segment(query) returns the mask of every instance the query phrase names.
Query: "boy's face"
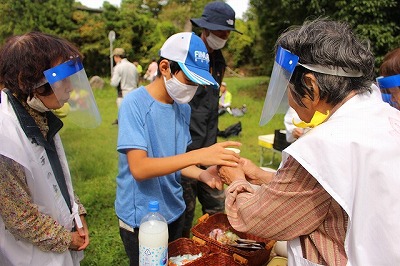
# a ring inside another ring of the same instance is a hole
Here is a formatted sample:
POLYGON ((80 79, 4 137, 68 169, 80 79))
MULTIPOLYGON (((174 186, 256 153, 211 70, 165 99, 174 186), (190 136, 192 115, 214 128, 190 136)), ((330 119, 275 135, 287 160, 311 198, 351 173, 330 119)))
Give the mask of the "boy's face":
POLYGON ((192 81, 185 75, 183 71, 179 71, 173 75, 180 81, 180 82, 185 84, 187 85, 198 86, 198 84, 197 84, 192 81))

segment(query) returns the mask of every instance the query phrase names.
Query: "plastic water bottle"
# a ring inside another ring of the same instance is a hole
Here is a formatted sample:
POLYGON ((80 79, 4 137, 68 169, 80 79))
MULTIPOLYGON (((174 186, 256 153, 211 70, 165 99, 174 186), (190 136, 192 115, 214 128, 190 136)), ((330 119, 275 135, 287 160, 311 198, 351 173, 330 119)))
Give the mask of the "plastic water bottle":
POLYGON ((168 261, 168 227, 167 223, 165 219, 159 212, 159 205, 158 201, 150 201, 148 208, 149 213, 142 218, 139 230, 139 266, 154 266, 167 265, 168 261))

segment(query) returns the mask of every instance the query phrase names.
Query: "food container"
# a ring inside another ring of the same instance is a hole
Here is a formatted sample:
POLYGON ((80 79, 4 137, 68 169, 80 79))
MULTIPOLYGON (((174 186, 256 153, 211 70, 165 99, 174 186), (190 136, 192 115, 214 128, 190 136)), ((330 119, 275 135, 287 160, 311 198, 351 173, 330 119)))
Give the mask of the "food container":
POLYGON ((185 266, 187 265, 194 266, 242 266, 244 265, 234 259, 234 257, 224 253, 211 253, 201 258, 196 260, 189 264, 185 264, 185 266))
POLYGON ((198 223, 191 230, 193 235, 193 239, 200 243, 202 239, 210 249, 210 253, 224 253, 233 257, 235 261, 242 265, 251 266, 258 266, 266 264, 268 262, 271 251, 276 241, 257 237, 249 234, 236 231, 229 223, 226 214, 222 213, 218 213, 210 216, 206 214, 199 218, 198 223), (209 237, 210 232, 217 228, 219 228, 225 231, 231 231, 243 239, 249 239, 265 243, 265 248, 256 250, 241 249, 221 243, 216 240, 209 237))
POLYGON ((170 242, 168 245, 168 258, 185 255, 187 254, 196 255, 200 253, 202 253, 202 257, 187 263, 184 265, 192 266, 193 262, 194 262, 201 259, 205 256, 208 255, 210 251, 209 247, 205 245, 204 241, 197 242, 194 240, 187 238, 179 238, 174 241, 170 242))

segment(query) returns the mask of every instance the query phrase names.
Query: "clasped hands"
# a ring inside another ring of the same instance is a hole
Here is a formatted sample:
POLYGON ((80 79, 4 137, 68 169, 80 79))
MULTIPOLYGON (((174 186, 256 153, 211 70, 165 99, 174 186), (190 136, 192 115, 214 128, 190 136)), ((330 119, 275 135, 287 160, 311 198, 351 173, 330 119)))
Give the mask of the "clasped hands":
POLYGON ((77 231, 69 233, 71 234, 71 242, 69 248, 69 249, 79 251, 86 249, 86 248, 89 244, 89 233, 88 228, 85 217, 84 215, 80 215, 81 220, 83 227, 81 228, 77 228, 77 231))
POLYGON ((218 174, 224 184, 230 185, 233 181, 240 180, 246 180, 250 183, 255 185, 259 185, 266 184, 271 181, 275 174, 275 172, 271 171, 266 171, 256 165, 248 159, 241 157, 238 165, 234 167, 224 166, 218 166, 218 174))
MULTIPOLYGON (((246 180, 250 183, 256 185, 266 184, 271 180, 275 173, 265 171, 246 158, 241 157, 233 152, 228 150, 224 151, 226 152, 220 153, 224 157, 220 164, 209 167, 199 175, 199 180, 207 184, 212 188, 223 189, 223 184, 229 185, 236 180, 246 180)), ((215 148, 215 156, 221 151, 221 148, 225 148, 229 145, 234 146, 239 146, 238 142, 229 142, 218 143, 208 148, 215 148)))
POLYGON ((233 181, 240 180, 246 180, 250 183, 255 185, 259 185, 268 183, 272 178, 275 174, 272 172, 268 172, 263 170, 248 159, 242 157, 237 165, 233 166, 212 166, 208 168, 200 175, 200 180, 208 184, 211 187, 216 188, 220 190, 223 188, 223 184, 230 185, 233 181), (206 182, 204 179, 212 179, 214 183, 206 182))

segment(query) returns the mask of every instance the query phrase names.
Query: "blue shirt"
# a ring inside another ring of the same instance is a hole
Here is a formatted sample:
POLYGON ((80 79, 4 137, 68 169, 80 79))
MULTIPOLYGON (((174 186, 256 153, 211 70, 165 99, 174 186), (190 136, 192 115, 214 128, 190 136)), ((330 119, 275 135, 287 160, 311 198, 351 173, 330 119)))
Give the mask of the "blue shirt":
POLYGON ((179 218, 185 210, 182 187, 180 183, 181 175, 180 171, 165 176, 161 176, 138 182, 134 178, 129 169, 126 152, 131 149, 140 149, 147 152, 148 157, 159 158, 185 153, 187 148, 191 141, 189 129, 191 107, 187 104, 166 104, 156 101, 143 86, 127 94, 119 109, 118 125, 119 129, 117 149, 119 153, 119 172, 116 180, 117 184, 115 207, 117 216, 127 224, 135 228, 139 227, 141 219, 146 215, 149 201, 156 200, 160 203, 160 212, 165 218, 169 224, 179 218))

